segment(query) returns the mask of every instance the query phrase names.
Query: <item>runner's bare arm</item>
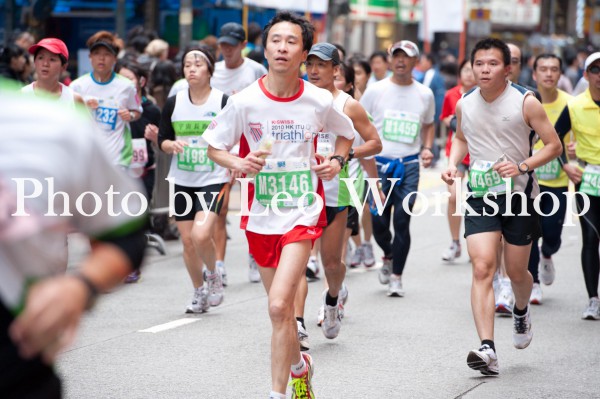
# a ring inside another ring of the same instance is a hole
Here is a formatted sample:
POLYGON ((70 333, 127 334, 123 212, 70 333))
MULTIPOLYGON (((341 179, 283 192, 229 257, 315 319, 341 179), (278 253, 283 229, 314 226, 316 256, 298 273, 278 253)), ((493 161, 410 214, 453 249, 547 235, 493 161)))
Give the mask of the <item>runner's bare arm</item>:
POLYGON ((423 148, 420 155, 423 166, 427 168, 431 165, 433 159, 433 155, 432 148, 434 137, 434 126, 435 125, 432 123, 422 125, 421 134, 423 144, 423 148))
POLYGON ((457 172, 457 166, 465 157, 468 151, 468 146, 461 128, 461 121, 462 117, 461 112, 461 102, 459 99, 456 109, 457 126, 455 134, 453 138, 451 150, 448 162, 448 168, 443 172, 441 177, 447 184, 452 185, 457 172))
POLYGON ((361 136, 365 143, 354 148, 354 158, 360 158, 375 155, 381 152, 382 148, 382 143, 375 127, 370 121, 366 112, 360 103, 351 98, 347 102, 344 111, 348 117, 352 120, 355 129, 361 136))
POLYGON ((256 174, 260 172, 265 164, 265 160, 261 156, 270 155, 269 151, 260 150, 251 152, 244 158, 237 157, 226 150, 219 150, 209 145, 208 150, 208 157, 216 163, 223 167, 246 174, 256 174))

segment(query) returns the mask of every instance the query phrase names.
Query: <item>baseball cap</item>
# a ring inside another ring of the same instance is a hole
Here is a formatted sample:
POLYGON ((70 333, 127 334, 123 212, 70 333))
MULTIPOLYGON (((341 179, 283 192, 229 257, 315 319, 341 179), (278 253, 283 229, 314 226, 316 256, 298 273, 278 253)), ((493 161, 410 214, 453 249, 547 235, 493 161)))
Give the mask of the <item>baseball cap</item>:
POLYGON ((62 55, 67 61, 69 58, 69 53, 67 47, 63 41, 59 39, 55 38, 44 38, 37 43, 29 47, 28 52, 33 55, 34 55, 39 48, 43 48, 55 54, 62 55))
POLYGON ((230 22, 223 25, 220 31, 220 36, 217 42, 219 43, 226 43, 235 46, 246 40, 246 34, 242 25, 234 22, 230 22))
POLYGON ((405 52, 409 57, 419 57, 419 50, 416 44, 410 41, 406 40, 402 40, 393 44, 389 51, 389 54, 393 55, 397 50, 401 50, 405 52))
POLYGON ((332 61, 334 65, 340 64, 339 53, 337 47, 332 44, 328 43, 319 43, 312 46, 307 56, 314 55, 321 59, 325 61, 332 61))
POLYGON ((600 59, 600 52, 595 52, 588 56, 586 60, 585 59, 584 70, 587 71, 588 67, 589 67, 596 61, 600 59))
POLYGON ((118 53, 117 49, 112 44, 102 40, 101 40, 94 42, 89 48, 90 52, 101 46, 106 48, 112 53, 116 56, 118 53))

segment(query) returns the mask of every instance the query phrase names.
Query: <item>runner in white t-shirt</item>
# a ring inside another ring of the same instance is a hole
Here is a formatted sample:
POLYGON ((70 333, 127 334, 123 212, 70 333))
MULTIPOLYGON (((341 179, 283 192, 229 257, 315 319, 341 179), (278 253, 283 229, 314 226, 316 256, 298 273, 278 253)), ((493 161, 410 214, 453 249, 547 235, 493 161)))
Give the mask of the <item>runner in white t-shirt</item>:
POLYGON ((120 41, 111 33, 104 31, 100 31, 90 37, 87 42, 90 53, 90 59, 93 71, 73 81, 70 87, 77 93, 82 96, 87 106, 93 113, 94 118, 103 135, 107 150, 112 158, 114 164, 126 168, 130 165, 133 154, 132 140, 129 123, 140 118, 142 110, 139 99, 136 94, 136 88, 130 80, 115 73, 114 68, 121 45, 120 41))
MULTIPOLYGON (((325 194, 327 225, 323 230, 320 250, 328 286, 324 293, 322 306, 324 319, 321 325, 323 333, 327 339, 336 338, 341 327, 342 310, 349 291, 343 284, 346 272, 346 266, 342 260, 345 234, 348 218, 348 208, 353 205, 347 184, 342 179, 349 178, 347 163, 339 174, 329 181, 323 182, 325 194)), ((362 138, 365 143, 351 149, 354 158, 376 155, 381 149, 381 142, 375 128, 370 121, 363 107, 349 95, 337 89, 334 84, 335 73, 339 73, 340 63, 338 48, 331 43, 319 43, 312 46, 306 61, 306 69, 309 81, 319 87, 327 90, 334 96, 334 106, 337 110, 346 114, 352 121, 357 133, 354 138, 362 138)), ((308 291, 307 279, 302 279, 296 297, 295 307, 300 342, 303 349, 307 349, 306 333, 303 321, 304 305, 308 291)), ((323 156, 332 156, 336 138, 327 131, 319 132, 317 147, 317 153, 323 156)))
POLYGON ((0 151, 0 258, 0 394, 4 398, 61 398, 60 381, 52 365, 56 356, 72 343, 84 311, 92 307, 96 295, 112 290, 133 268, 140 268, 146 242, 143 232, 145 216, 134 216, 143 206, 140 195, 134 193, 142 188, 111 166, 90 119, 56 101, 13 93, 5 87, 0 87, 0 129, 4 139, 0 151), (64 274, 62 254, 54 251, 55 240, 74 229, 95 239, 91 250, 80 263, 76 272, 64 274), (25 187, 40 186, 37 195, 23 197, 21 180, 25 187), (105 201, 108 190, 114 193, 112 206, 105 201), (59 195, 52 202, 53 193, 63 193, 67 201, 59 195))
POLYGON ((224 200, 225 185, 230 180, 226 169, 214 163, 207 155, 208 144, 204 138, 207 128, 226 101, 225 94, 209 85, 210 78, 214 70, 214 59, 208 51, 196 47, 185 53, 182 59, 182 70, 190 88, 172 97, 168 98, 162 112, 158 139, 159 149, 173 155, 169 174, 171 195, 174 200, 175 218, 184 248, 184 261, 194 288, 192 302, 187 306, 186 313, 200 313, 208 311, 209 306, 217 306, 223 301, 223 289, 222 278, 216 267, 215 259, 214 228, 224 200), (207 266, 206 280, 208 287, 204 288, 203 263, 207 266))
POLYGON ((83 102, 81 97, 73 92, 70 88, 59 82, 60 76, 67 68, 69 55, 68 50, 64 42, 59 39, 53 38, 45 38, 28 49, 29 53, 34 56, 34 64, 37 77, 37 80, 27 86, 23 87, 21 91, 25 93, 40 94, 57 98, 71 107, 74 107, 75 101, 83 102))
POLYGON ((412 71, 418 61, 419 53, 418 47, 410 41, 403 40, 394 44, 390 49, 389 54, 393 75, 370 85, 361 98, 360 102, 371 116, 383 142, 383 151, 376 157, 379 176, 382 180, 382 188, 389 198, 381 214, 373 215, 373 230, 376 241, 384 252, 384 262, 379 274, 379 283, 388 285, 387 296, 404 296, 402 277, 411 244, 410 227, 411 213, 416 197, 413 193, 418 190, 420 171, 419 158, 425 167, 429 167, 433 158, 431 150, 434 136, 433 124, 435 109, 434 96, 429 88, 415 81, 412 76, 412 71), (391 185, 390 178, 400 179, 391 185), (392 222, 394 231, 393 238, 390 228, 392 222), (406 202, 409 209, 405 210, 406 202))
POLYGON ((333 99, 330 93, 298 78, 299 65, 305 60, 313 38, 314 29, 309 22, 288 12, 279 12, 264 29, 265 54, 270 66, 268 74, 239 93, 232 96, 224 110, 215 118, 205 136, 209 145, 209 157, 224 167, 255 177, 254 184, 249 184, 247 201, 251 214, 242 217, 242 227, 246 230, 250 251, 260 266, 261 277, 269 298, 269 313, 272 325, 271 365, 272 375, 272 390, 270 398, 285 398, 291 365, 292 397, 297 399, 299 392, 304 392, 304 398, 315 398, 311 387, 312 359, 308 354, 300 354, 293 305, 299 281, 303 277, 311 246, 320 235, 325 222, 325 210, 322 203, 323 191, 321 179, 330 180, 341 171, 354 136, 349 119, 333 108, 333 99), (316 139, 322 129, 338 135, 332 155, 329 159, 315 155, 316 139), (230 154, 229 149, 240 142, 240 157, 230 154), (271 204, 276 204, 280 212, 272 208, 271 204))

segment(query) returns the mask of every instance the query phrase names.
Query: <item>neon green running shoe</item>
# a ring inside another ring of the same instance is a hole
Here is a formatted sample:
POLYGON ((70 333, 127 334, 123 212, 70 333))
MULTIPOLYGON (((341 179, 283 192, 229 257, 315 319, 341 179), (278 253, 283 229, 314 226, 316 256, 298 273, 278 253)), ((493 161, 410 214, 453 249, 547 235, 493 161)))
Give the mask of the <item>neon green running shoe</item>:
POLYGON ((295 376, 291 374, 292 379, 289 384, 292 388, 292 399, 314 399, 315 397, 312 388, 311 381, 313 374, 313 364, 312 357, 306 353, 302 353, 302 356, 307 366, 307 370, 303 375, 299 376, 295 376))

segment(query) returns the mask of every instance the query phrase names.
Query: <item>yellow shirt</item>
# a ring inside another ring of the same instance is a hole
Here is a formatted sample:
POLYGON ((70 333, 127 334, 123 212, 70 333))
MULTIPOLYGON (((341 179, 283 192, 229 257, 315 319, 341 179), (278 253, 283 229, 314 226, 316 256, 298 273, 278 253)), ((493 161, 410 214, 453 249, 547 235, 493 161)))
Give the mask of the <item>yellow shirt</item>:
MULTIPOLYGON (((568 177, 564 171, 563 171, 558 158, 556 158, 535 170, 540 185, 554 188, 567 187, 569 182, 568 177)), ((573 97, 562 90, 558 90, 558 95, 556 100, 551 103, 543 103, 542 105, 552 125, 554 125, 570 99, 573 97)), ((543 141, 538 140, 532 150, 535 152, 544 147, 543 141)), ((568 133, 564 138, 565 147, 570 141, 570 136, 568 133)))
POLYGON ((576 152, 577 158, 591 164, 600 165, 600 108, 592 99, 589 89, 568 101, 568 104, 572 128, 577 144, 576 152))

